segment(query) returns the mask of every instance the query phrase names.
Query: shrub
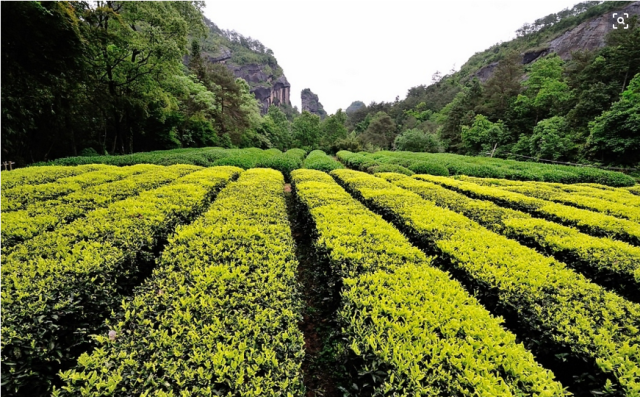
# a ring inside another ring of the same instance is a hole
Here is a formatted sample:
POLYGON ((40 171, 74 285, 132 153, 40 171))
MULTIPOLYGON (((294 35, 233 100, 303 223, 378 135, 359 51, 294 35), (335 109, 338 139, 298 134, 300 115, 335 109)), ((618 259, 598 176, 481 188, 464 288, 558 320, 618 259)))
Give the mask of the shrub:
POLYGON ((382 165, 373 166, 368 168, 366 171, 373 174, 381 172, 391 172, 398 173, 411 176, 414 172, 406 168, 399 165, 391 164, 380 164, 382 165))
POLYGON ((407 167, 415 173, 420 174, 426 174, 442 176, 449 176, 449 170, 443 165, 431 162, 420 161, 411 164, 407 167))
POLYGON ((303 168, 309 169, 313 169, 326 172, 329 172, 336 169, 341 169, 345 167, 342 164, 328 156, 326 153, 320 150, 314 150, 308 155, 303 164, 303 168))

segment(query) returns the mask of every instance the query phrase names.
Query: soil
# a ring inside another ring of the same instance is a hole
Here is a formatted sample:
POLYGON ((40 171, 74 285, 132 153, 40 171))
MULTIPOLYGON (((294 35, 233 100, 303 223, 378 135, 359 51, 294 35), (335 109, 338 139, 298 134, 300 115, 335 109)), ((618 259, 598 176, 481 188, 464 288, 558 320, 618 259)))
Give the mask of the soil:
POLYGON ((302 313, 303 319, 298 325, 304 335, 305 345, 305 358, 302 365, 303 376, 306 389, 306 397, 333 397, 342 395, 337 388, 333 375, 334 366, 330 364, 331 360, 327 345, 330 338, 334 333, 335 327, 333 320, 335 309, 333 304, 327 304, 333 299, 326 299, 328 290, 326 283, 320 280, 324 278, 317 261, 310 233, 304 227, 295 204, 295 198, 290 184, 285 184, 284 188, 292 234, 296 245, 296 256, 299 263, 298 270, 298 279, 304 307, 302 313))

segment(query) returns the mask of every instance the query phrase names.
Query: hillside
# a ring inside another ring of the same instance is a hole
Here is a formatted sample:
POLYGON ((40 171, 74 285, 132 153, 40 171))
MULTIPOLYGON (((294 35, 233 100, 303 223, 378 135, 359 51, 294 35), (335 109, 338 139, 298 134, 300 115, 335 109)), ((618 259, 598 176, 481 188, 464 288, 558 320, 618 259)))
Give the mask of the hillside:
POLYGON ((523 160, 582 163, 604 166, 633 167, 640 163, 640 132, 636 116, 640 111, 638 100, 640 93, 640 2, 585 2, 526 24, 517 30, 515 39, 497 44, 472 56, 460 69, 445 75, 434 73, 431 83, 409 88, 405 99, 388 102, 373 103, 348 113, 347 125, 367 150, 386 149, 421 151, 441 151, 470 155, 486 155, 523 160), (619 15, 628 14, 626 21, 628 28, 613 29, 613 12, 619 15))
POLYGON ((599 2, 590 2, 580 3, 570 9, 557 13, 554 21, 553 14, 538 20, 531 24, 527 23, 515 33, 519 36, 511 41, 495 45, 484 51, 475 54, 460 68, 460 75, 464 77, 468 76, 477 77, 483 82, 487 80, 493 75, 493 71, 506 52, 514 50, 519 51, 522 55, 522 63, 526 65, 552 53, 556 53, 565 61, 571 59, 571 53, 578 51, 592 51, 600 49, 606 45, 605 38, 607 34, 613 30, 612 17, 613 12, 620 14, 628 13, 629 17, 640 15, 640 2, 631 2, 611 1, 587 8, 591 4, 599 2))
POLYGON ((233 72, 236 77, 243 78, 249 85, 253 94, 261 105, 261 112, 265 115, 270 105, 281 105, 286 108, 291 106, 290 97, 290 85, 271 49, 266 48, 260 41, 242 35, 232 30, 222 30, 212 21, 204 16, 204 22, 208 29, 207 37, 202 39, 201 44, 203 55, 210 63, 223 63, 233 72))

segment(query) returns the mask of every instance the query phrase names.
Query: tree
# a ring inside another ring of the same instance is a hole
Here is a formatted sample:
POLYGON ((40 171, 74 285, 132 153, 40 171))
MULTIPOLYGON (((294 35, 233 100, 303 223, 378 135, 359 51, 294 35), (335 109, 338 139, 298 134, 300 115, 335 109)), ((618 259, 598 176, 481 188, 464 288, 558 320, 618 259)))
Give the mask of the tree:
POLYGON ((281 151, 285 151, 291 148, 292 142, 291 125, 284 112, 281 111, 278 106, 273 105, 269 107, 267 114, 262 118, 262 134, 266 136, 272 145, 271 147, 279 148, 281 151))
POLYGON ((638 16, 634 15, 628 22, 628 29, 619 29, 613 30, 606 36, 606 42, 612 51, 608 52, 610 62, 618 67, 620 75, 623 75, 622 86, 620 92, 624 91, 631 76, 640 71, 640 24, 638 20, 638 16))
POLYGON ((540 121, 534 129, 534 133, 529 139, 530 153, 537 158, 557 160, 566 156, 574 147, 568 132, 568 124, 565 118, 560 116, 554 116, 554 117, 540 121))
POLYGON ((110 152, 133 150, 133 129, 139 118, 140 114, 145 112, 150 103, 168 95, 161 89, 160 82, 169 76, 180 74, 182 57, 186 52, 187 34, 203 27, 199 9, 202 5, 196 2, 130 2, 98 1, 94 7, 84 6, 82 10, 82 17, 85 22, 83 34, 88 43, 84 51, 85 59, 94 73, 97 84, 96 89, 103 92, 104 104, 102 110, 103 116, 111 127, 111 135, 107 129, 104 137, 103 147, 109 147, 110 152))
POLYGON ((463 125, 472 125, 475 115, 475 109, 482 97, 483 89, 478 80, 475 78, 465 86, 463 90, 456 95, 452 102, 443 108, 439 116, 439 120, 442 125, 440 135, 448 149, 455 152, 464 150, 461 135, 463 125))
POLYGON ((613 105, 610 110, 604 112, 589 124, 590 134, 587 144, 590 155, 595 159, 609 163, 616 163, 626 165, 634 165, 640 163, 640 74, 636 74, 629 84, 627 89, 622 94, 620 100, 613 105))
POLYGON ((428 152, 435 153, 443 151, 441 142, 436 134, 428 133, 418 129, 410 129, 404 131, 395 138, 394 145, 396 150, 418 152, 428 152))
POLYGON ((324 119, 321 124, 322 134, 321 144, 324 149, 328 151, 335 151, 335 143, 339 140, 347 138, 348 131, 345 125, 346 124, 347 116, 340 108, 336 113, 324 119))
POLYGON ((472 127, 463 126, 461 135, 463 144, 471 153, 485 152, 491 152, 499 145, 506 143, 509 139, 509 135, 502 121, 493 123, 484 116, 480 114, 475 116, 472 127))
POLYGON ((79 150, 75 131, 78 126, 86 127, 90 131, 96 127, 79 112, 85 103, 84 87, 89 86, 87 65, 82 62, 84 47, 76 10, 70 2, 2 2, 2 16, 2 159, 14 161, 20 165, 66 153, 77 154, 79 150))
POLYGON ((320 144, 321 132, 320 121, 320 117, 307 111, 303 111, 300 116, 295 119, 292 125, 293 137, 295 147, 304 149, 308 151, 318 149, 320 144))
POLYGON ((569 87, 563 77, 563 67, 564 63, 561 58, 554 53, 532 64, 528 74, 528 78, 523 84, 526 89, 525 93, 531 100, 531 104, 535 110, 535 119, 533 124, 536 124, 538 120, 554 115, 564 115, 570 108, 573 100, 573 96, 569 87))
POLYGON ((394 122, 388 114, 384 112, 377 112, 372 118, 366 130, 359 136, 364 145, 369 144, 375 147, 379 147, 385 149, 390 149, 396 135, 395 131, 396 127, 394 122))
POLYGON ((478 111, 489 115, 492 120, 504 119, 505 113, 513 99, 519 94, 522 89, 520 81, 524 72, 522 66, 520 53, 515 52, 511 52, 504 57, 498 64, 495 69, 493 75, 485 84, 483 92, 483 104, 479 107, 478 111))

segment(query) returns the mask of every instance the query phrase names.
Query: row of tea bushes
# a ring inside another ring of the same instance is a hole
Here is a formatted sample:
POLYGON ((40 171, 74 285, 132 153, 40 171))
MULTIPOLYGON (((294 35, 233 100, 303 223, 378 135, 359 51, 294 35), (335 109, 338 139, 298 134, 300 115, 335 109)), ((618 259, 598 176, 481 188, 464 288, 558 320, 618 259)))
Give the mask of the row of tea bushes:
POLYGON ((166 166, 177 164, 187 164, 201 166, 220 166, 224 165, 235 166, 245 169, 257 167, 263 161, 270 157, 282 154, 281 150, 275 149, 262 150, 258 148, 236 149, 227 149, 216 147, 190 148, 137 153, 124 155, 77 157, 64 158, 45 163, 39 163, 34 165, 56 165, 105 164, 120 166, 126 166, 138 164, 154 164, 166 166))
POLYGON ((462 277, 470 288, 478 291, 485 302, 492 302, 497 311, 514 318, 523 330, 523 340, 539 354, 567 356, 577 361, 593 365, 590 374, 603 393, 613 393, 616 389, 620 395, 639 395, 640 388, 640 305, 628 301, 588 281, 585 277, 567 269, 565 265, 484 228, 460 214, 439 207, 415 194, 374 176, 351 170, 337 170, 331 173, 349 191, 371 208, 381 213, 400 227, 424 249, 432 250, 446 260, 446 266, 462 277))
POLYGON ((306 151, 302 149, 291 149, 283 153, 281 153, 262 159, 254 166, 260 168, 269 168, 282 172, 286 181, 290 180, 291 171, 301 168, 306 155, 306 151))
POLYGON ((640 186, 638 185, 635 186, 627 188, 628 191, 635 195, 636 195, 640 196, 640 186))
POLYGON ((2 191, 25 185, 35 185, 52 182, 62 178, 78 175, 88 172, 100 170, 109 168, 103 165, 97 164, 91 164, 77 167, 65 166, 59 166, 43 168, 44 167, 32 167, 22 168, 10 171, 1 171, 1 187, 2 191))
POLYGON ((636 222, 640 222, 640 208, 612 202, 594 197, 582 196, 570 193, 551 191, 538 186, 517 186, 501 187, 505 190, 523 194, 527 196, 555 202, 593 211, 599 212, 623 219, 627 219, 636 222))
MULTIPOLYGON (((543 164, 483 157, 473 157, 444 153, 425 153, 381 151, 374 153, 360 152, 356 154, 346 151, 342 151, 337 153, 339 159, 352 168, 370 172, 377 172, 369 168, 386 164, 394 164, 417 173, 423 173, 440 176, 457 175, 465 175, 484 178, 496 178, 516 180, 524 180, 567 183, 597 183, 612 186, 634 186, 635 180, 631 177, 619 172, 610 171, 589 167, 565 166, 543 164)), ((407 174, 397 170, 395 172, 407 174)))
POLYGON ((359 395, 485 395, 489 396, 530 395, 561 396, 565 394, 561 385, 553 380, 553 375, 536 363, 532 355, 516 342, 515 335, 501 328, 501 320, 494 317, 446 273, 431 266, 431 259, 410 244, 400 232, 355 200, 329 176, 321 172, 309 170, 298 170, 293 173, 293 185, 298 199, 308 214, 317 238, 317 251, 326 254, 333 269, 343 281, 342 300, 339 318, 349 350, 362 363, 359 371, 363 379, 356 380, 359 395))
POLYGON ((546 220, 533 218, 528 214, 523 212, 501 207, 489 201, 472 199, 436 184, 422 180, 397 174, 376 174, 402 188, 413 192, 441 207, 450 209, 465 216, 491 230, 517 240, 526 245, 531 246, 546 254, 552 255, 557 259, 569 265, 577 271, 584 274, 599 284, 616 291, 636 302, 640 302, 640 247, 636 247, 623 242, 605 238, 597 238, 581 233, 575 229, 557 224, 546 220))
POLYGON ((76 192, 81 191, 92 186, 108 183, 147 171, 153 167, 148 165, 138 165, 138 166, 119 168, 121 167, 108 166, 104 169, 85 173, 78 175, 64 178, 48 183, 33 185, 25 185, 19 186, 9 189, 2 189, 2 213, 24 209, 28 206, 34 204, 44 201, 51 200, 76 192))
POLYGON ((120 155, 88 156, 83 156, 63 158, 47 162, 37 163, 33 165, 38 166, 74 166, 86 164, 107 164, 117 166, 128 166, 138 164, 154 164, 166 166, 177 164, 186 164, 202 166, 209 166, 218 159, 224 157, 226 150, 222 148, 213 147, 211 148, 194 148, 154 151, 120 155))
POLYGON ((304 339, 299 327, 301 304, 297 290, 296 261, 283 190, 283 175, 273 170, 252 169, 243 173, 237 182, 232 183, 220 193, 208 212, 193 224, 178 229, 177 235, 171 239, 151 277, 137 289, 133 298, 125 302, 119 313, 109 324, 113 337, 109 338, 106 331, 98 337, 99 348, 80 357, 77 368, 61 374, 66 386, 54 392, 55 396, 152 395, 287 396, 304 395, 301 366, 304 355, 304 339))
POLYGON ((321 150, 315 150, 310 152, 303 164, 303 168, 307 169, 311 169, 320 171, 329 172, 336 169, 341 169, 345 167, 342 164, 329 156, 321 150))
POLYGON ((535 216, 543 218, 569 226, 575 227, 585 233, 600 237, 608 237, 622 240, 637 246, 640 245, 640 224, 635 222, 592 211, 586 210, 531 197, 518 193, 450 178, 425 175, 419 175, 418 178, 439 184, 474 198, 489 200, 503 206, 531 213, 535 216))
POLYGON ((139 171, 148 170, 118 181, 93 186, 59 198, 30 205, 25 209, 6 213, 2 215, 3 224, 1 236, 3 254, 7 254, 12 247, 41 233, 52 230, 62 225, 70 222, 96 209, 104 207, 118 201, 138 194, 143 191, 156 188, 188 173, 194 171, 194 166, 177 165, 164 167, 153 165, 138 165, 124 168, 130 168, 139 171))
POLYGON ((180 166, 190 173, 176 180, 172 184, 149 191, 92 212, 85 217, 49 233, 44 233, 18 246, 3 259, 2 274, 2 390, 10 394, 35 395, 44 394, 50 387, 59 369, 68 368, 91 341, 89 335, 101 331, 105 317, 118 306, 122 299, 150 269, 156 252, 178 224, 188 222, 203 211, 216 192, 242 171, 234 167, 209 168, 200 171, 194 166, 180 166))
POLYGON ((560 193, 569 193, 573 196, 596 198, 628 206, 636 207, 640 207, 640 197, 635 196, 629 190, 633 188, 614 188, 603 185, 591 184, 566 184, 539 182, 513 181, 501 179, 487 178, 479 178, 462 176, 458 176, 457 179, 482 185, 498 187, 535 187, 542 190, 560 193))

